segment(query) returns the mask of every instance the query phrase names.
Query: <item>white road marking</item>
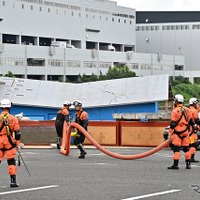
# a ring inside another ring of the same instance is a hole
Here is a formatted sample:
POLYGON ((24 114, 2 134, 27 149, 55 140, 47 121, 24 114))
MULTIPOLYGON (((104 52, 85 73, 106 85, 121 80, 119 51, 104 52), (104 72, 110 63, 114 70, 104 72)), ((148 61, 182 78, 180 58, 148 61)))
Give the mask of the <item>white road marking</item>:
POLYGON ((100 156, 105 154, 101 153, 99 154, 88 154, 91 156, 100 156))
POLYGON ((200 166, 191 164, 191 168, 199 168, 200 166))
POLYGON ((33 188, 19 190, 9 191, 0 193, 0 195, 4 195, 9 194, 19 193, 31 191, 40 190, 52 188, 58 187, 60 185, 50 185, 52 186, 48 186, 33 188))
POLYGON ((156 196, 167 194, 178 192, 182 191, 180 190, 169 190, 167 191, 166 191, 155 193, 144 195, 139 196, 135 197, 128 198, 126 199, 121 199, 124 200, 135 200, 145 198, 156 196))
POLYGON ((112 165, 112 166, 117 164, 102 163, 81 163, 84 165, 112 165))
POLYGON ((25 155, 29 154, 34 155, 38 155, 40 153, 32 152, 22 152, 21 154, 25 155))

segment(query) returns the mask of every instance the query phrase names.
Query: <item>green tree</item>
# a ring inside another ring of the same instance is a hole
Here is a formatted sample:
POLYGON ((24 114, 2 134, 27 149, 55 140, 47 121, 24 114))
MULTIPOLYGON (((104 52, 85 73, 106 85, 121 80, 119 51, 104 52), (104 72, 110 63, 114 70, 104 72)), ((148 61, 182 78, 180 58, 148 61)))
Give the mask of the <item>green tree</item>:
POLYGON ((115 66, 112 68, 110 67, 106 75, 107 77, 106 76, 107 81, 109 79, 117 79, 122 78, 135 77, 136 75, 136 73, 132 71, 130 71, 128 66, 126 65, 124 66, 115 66))
POLYGON ((176 85, 184 83, 182 84, 186 83, 184 84, 191 84, 191 83, 188 79, 181 76, 179 76, 175 78, 175 79, 174 81, 172 77, 171 76, 170 80, 172 84, 172 86, 176 86, 176 85))
POLYGON ((71 82, 67 76, 66 79, 66 81, 64 82, 69 83, 71 82))
POLYGON ((100 75, 98 76, 92 73, 91 77, 84 74, 81 77, 80 73, 77 78, 77 83, 87 82, 91 82, 105 80, 118 79, 122 78, 135 77, 136 75, 136 73, 132 71, 130 71, 128 66, 126 64, 125 66, 122 65, 118 66, 114 66, 113 68, 109 67, 109 69, 107 73, 104 75, 100 70, 100 75))
POLYGON ((199 99, 200 95, 200 85, 198 84, 191 84, 181 83, 176 85, 172 88, 173 90, 174 95, 178 94, 182 94, 184 97, 184 103, 187 104, 188 104, 190 98, 195 97, 199 99))
POLYGON ((16 78, 16 76, 14 76, 14 75, 11 71, 7 71, 9 72, 5 75, 5 77, 9 77, 16 78))

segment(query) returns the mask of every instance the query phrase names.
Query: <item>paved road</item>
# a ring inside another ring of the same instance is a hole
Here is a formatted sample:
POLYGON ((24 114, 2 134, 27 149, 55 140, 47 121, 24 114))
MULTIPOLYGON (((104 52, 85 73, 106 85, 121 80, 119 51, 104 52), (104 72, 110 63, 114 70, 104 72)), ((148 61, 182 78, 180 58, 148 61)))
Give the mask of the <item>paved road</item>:
MULTIPOLYGON (((5 158, 0 167, 0 199, 8 200, 12 199, 29 200, 80 200, 118 200, 127 199, 131 200, 136 199, 159 200, 169 199, 178 200, 186 200, 190 199, 195 200, 200 200, 200 188, 198 192, 200 184, 200 164, 193 165, 191 170, 185 169, 185 164, 183 154, 181 154, 180 167, 178 171, 167 170, 167 166, 172 165, 172 151, 169 149, 164 149, 149 157, 138 160, 120 160, 112 158, 93 148, 87 148, 88 155, 86 159, 81 160, 77 158, 78 154, 78 149, 71 149, 70 156, 65 156, 59 153, 57 149, 22 149, 22 155, 32 175, 30 178, 22 163, 18 170, 17 178, 20 188, 13 189, 3 186, 9 186, 10 181, 7 172, 7 164, 5 158), (196 185, 195 187, 191 185, 196 185)), ((129 155, 141 153, 150 150, 147 148, 111 148, 110 150, 116 153, 129 155)), ((196 157, 200 159, 200 151, 198 151, 196 157)))

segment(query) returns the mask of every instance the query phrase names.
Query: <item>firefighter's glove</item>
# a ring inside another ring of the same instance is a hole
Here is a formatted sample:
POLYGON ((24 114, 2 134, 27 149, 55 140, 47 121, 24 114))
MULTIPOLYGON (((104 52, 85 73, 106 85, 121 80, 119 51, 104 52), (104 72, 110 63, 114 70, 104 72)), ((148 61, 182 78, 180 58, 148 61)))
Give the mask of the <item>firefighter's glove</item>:
POLYGON ((76 136, 77 134, 77 129, 73 132, 71 132, 71 136, 76 136))
POLYGON ((20 146, 17 146, 16 149, 17 152, 20 152, 20 148, 21 150, 20 146))
POLYGON ((171 139, 171 136, 168 135, 167 139, 171 139))

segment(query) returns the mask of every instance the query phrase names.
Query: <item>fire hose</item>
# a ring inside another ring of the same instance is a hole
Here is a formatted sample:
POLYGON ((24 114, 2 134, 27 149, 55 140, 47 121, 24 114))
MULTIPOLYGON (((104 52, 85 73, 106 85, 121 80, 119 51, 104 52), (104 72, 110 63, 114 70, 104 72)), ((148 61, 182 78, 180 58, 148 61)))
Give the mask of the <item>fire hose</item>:
POLYGON ((68 155, 69 155, 70 151, 70 141, 72 128, 76 128, 84 134, 91 143, 95 146, 101 151, 106 154, 112 157, 119 159, 127 160, 131 160, 143 158, 151 155, 157 152, 163 148, 167 146, 171 143, 172 139, 169 139, 164 142, 156 147, 146 152, 140 154, 134 155, 122 155, 115 153, 112 152, 106 149, 96 142, 91 136, 83 127, 78 124, 74 122, 72 123, 68 126, 66 122, 65 121, 63 128, 63 138, 60 152, 63 154, 68 155))

